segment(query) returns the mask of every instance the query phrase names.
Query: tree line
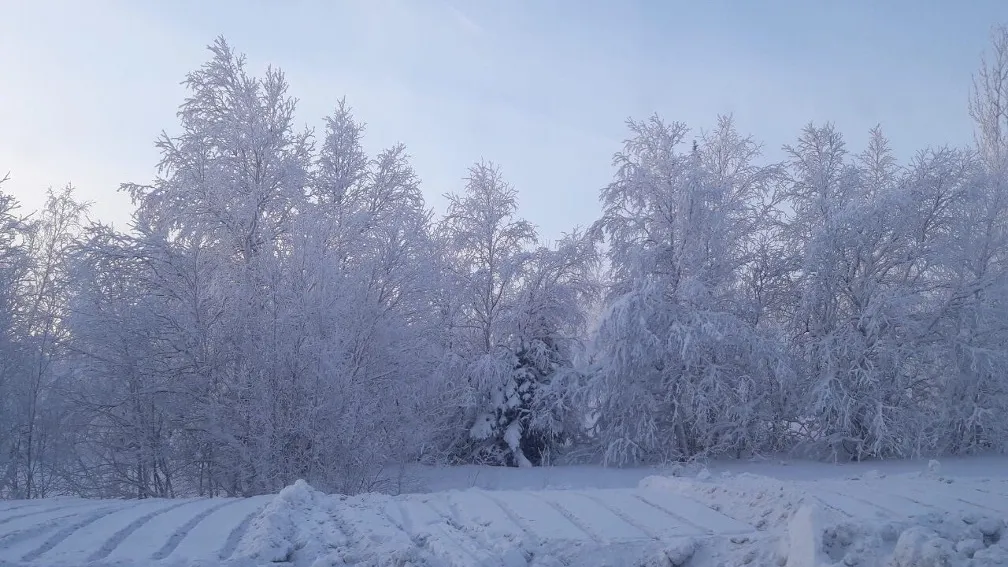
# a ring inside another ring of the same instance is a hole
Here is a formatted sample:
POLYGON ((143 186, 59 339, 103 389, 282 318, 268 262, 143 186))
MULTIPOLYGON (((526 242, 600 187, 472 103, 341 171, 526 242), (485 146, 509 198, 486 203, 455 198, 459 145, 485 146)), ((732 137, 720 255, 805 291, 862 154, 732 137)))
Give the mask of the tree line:
POLYGON ((518 193, 493 162, 475 163, 440 215, 428 208, 404 145, 369 156, 362 144, 365 128, 342 100, 319 132, 295 128, 296 103, 280 70, 255 75, 222 38, 210 45, 210 60, 186 77, 176 134, 158 137, 161 160, 152 183, 124 183, 135 207, 128 232, 92 220, 70 187, 52 192, 42 210, 23 215, 12 196, 0 192, 0 497, 242 495, 274 492, 301 477, 326 490, 353 493, 377 488, 391 466, 413 463, 533 466, 592 460, 611 466, 783 453, 835 460, 1003 452, 1008 448, 1008 68, 1008 28, 1000 27, 976 74, 969 110, 978 132, 975 147, 924 149, 905 165, 897 162, 881 129, 871 130, 865 151, 851 154, 833 124, 808 125, 775 164, 724 115, 712 129, 696 131, 658 117, 628 121, 628 139, 615 155, 613 180, 600 190, 601 218, 548 244, 518 212, 518 193))

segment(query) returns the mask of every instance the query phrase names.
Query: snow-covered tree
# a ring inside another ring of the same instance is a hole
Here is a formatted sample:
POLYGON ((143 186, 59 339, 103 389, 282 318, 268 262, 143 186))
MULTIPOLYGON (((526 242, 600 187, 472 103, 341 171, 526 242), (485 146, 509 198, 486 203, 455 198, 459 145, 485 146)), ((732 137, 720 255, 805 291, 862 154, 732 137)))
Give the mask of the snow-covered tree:
POLYGON ((645 122, 629 122, 633 136, 614 160, 618 167, 615 180, 602 191, 603 215, 592 230, 608 244, 611 273, 610 308, 599 330, 594 384, 598 434, 604 461, 612 464, 684 459, 699 455, 762 450, 771 446, 773 407, 786 368, 774 343, 762 337, 741 316, 739 285, 750 259, 745 243, 759 230, 770 171, 753 163, 759 149, 749 138, 739 136, 729 118, 722 118, 714 131, 704 134, 692 150, 681 151, 688 129, 681 123, 666 123, 656 117, 645 122))
POLYGON ((581 337, 585 336, 588 324, 588 306, 597 296, 592 270, 597 262, 594 244, 581 233, 573 233, 560 241, 555 249, 541 246, 532 252, 524 269, 521 289, 514 311, 514 328, 510 350, 511 369, 503 368, 496 388, 490 392, 490 407, 478 416, 472 436, 496 443, 497 448, 510 455, 506 462, 523 466, 545 464, 583 428, 581 411, 574 396, 585 379, 576 362, 583 349, 581 337))
POLYGON ((504 180, 498 167, 489 162, 480 162, 471 167, 463 194, 448 194, 448 211, 440 226, 442 237, 451 254, 451 269, 463 293, 457 326, 467 352, 476 355, 493 354, 496 348, 509 345, 510 318, 519 290, 522 273, 529 258, 528 248, 538 238, 531 223, 516 217, 517 191, 504 180))
POLYGON ((1008 450, 1008 428, 1003 417, 1008 411, 1008 189, 1008 179, 1003 172, 984 169, 972 175, 955 206, 935 284, 941 291, 940 299, 933 301, 935 311, 928 330, 941 334, 942 339, 936 351, 941 358, 932 362, 944 372, 937 376, 936 400, 929 409, 939 419, 933 426, 933 434, 937 437, 933 452, 968 453, 995 450, 1002 452, 1008 450))
POLYGON ((293 130, 293 105, 280 72, 268 71, 263 79, 246 74, 243 59, 219 41, 210 48, 214 58, 186 80, 191 94, 181 108, 182 135, 161 138, 161 175, 151 186, 127 185, 138 205, 132 235, 118 235, 98 226, 78 254, 81 285, 77 313, 83 407, 86 411, 91 462, 78 475, 121 493, 164 496, 180 487, 205 493, 249 494, 275 491, 301 477, 327 489, 354 492, 369 488, 386 465, 418 457, 426 448, 452 403, 442 398, 439 339, 445 331, 435 305, 440 283, 430 223, 418 181, 401 144, 368 159, 361 145, 362 130, 343 101, 327 121, 320 149, 316 154, 308 137, 293 130))
POLYGON ((981 157, 989 167, 996 170, 1008 167, 1008 107, 1008 26, 1003 24, 991 28, 991 47, 993 52, 989 58, 985 55, 981 60, 980 68, 974 76, 969 111, 976 125, 976 144, 981 157))
POLYGON ((525 456, 519 456, 517 444, 509 448, 499 432, 498 418, 493 411, 476 413, 479 406, 497 407, 506 403, 503 397, 515 363, 512 349, 515 309, 522 275, 530 256, 528 250, 538 237, 531 224, 517 217, 517 191, 505 181, 498 167, 490 162, 480 162, 471 166, 463 193, 446 195, 449 203, 446 215, 438 226, 439 239, 446 252, 446 266, 449 272, 448 292, 452 298, 447 308, 451 315, 449 350, 460 361, 456 366, 464 373, 471 400, 457 419, 470 423, 469 435, 477 446, 455 451, 481 454, 492 462, 502 462, 513 457, 517 463, 526 464, 525 456))
POLYGON ((372 153, 364 149, 365 128, 342 99, 317 132, 295 127, 296 103, 280 70, 254 74, 222 38, 211 44, 209 61, 186 77, 177 130, 157 138, 161 159, 151 184, 124 184, 136 206, 129 232, 86 222, 87 208, 69 188, 51 193, 40 211, 22 215, 14 198, 0 191, 0 497, 41 497, 60 491, 89 495, 146 497, 267 494, 301 477, 324 489, 351 493, 375 488, 390 468, 413 460, 539 466, 595 449, 607 465, 786 450, 853 459, 1008 450, 1008 126, 1008 28, 1000 25, 973 81, 969 112, 976 124, 975 148, 927 148, 900 164, 880 128, 872 129, 863 152, 851 153, 834 125, 807 125, 780 163, 763 163, 759 146, 725 117, 692 140, 686 125, 659 120, 629 121, 630 137, 615 158, 615 177, 601 192, 602 217, 584 234, 579 229, 548 245, 519 213, 518 194, 492 162, 477 162, 436 222, 403 144, 372 153))
POLYGON ((245 57, 235 54, 222 38, 209 47, 214 57, 198 70, 190 73, 184 83, 190 93, 179 110, 182 132, 177 136, 162 135, 156 144, 162 155, 158 170, 161 175, 152 187, 127 184, 142 215, 154 223, 176 232, 172 238, 203 239, 203 246, 216 246, 246 262, 269 251, 290 229, 290 219, 303 199, 311 154, 310 133, 294 131, 295 100, 287 94, 288 85, 281 71, 270 68, 262 78, 250 75, 245 68, 245 57))
POLYGON ((821 127, 807 126, 796 146, 786 148, 790 154, 787 200, 795 212, 790 222, 792 245, 800 253, 800 306, 795 319, 795 347, 806 364, 802 372, 810 382, 802 389, 809 396, 800 408, 817 416, 813 437, 831 446, 857 455, 895 449, 879 445, 895 439, 885 431, 892 429, 894 416, 885 414, 882 398, 874 388, 900 388, 893 374, 901 360, 893 355, 886 340, 894 327, 889 294, 895 290, 887 285, 886 276, 899 268, 905 256, 902 249, 903 234, 893 229, 894 203, 889 200, 895 173, 874 165, 888 163, 884 141, 877 137, 872 155, 863 155, 862 163, 873 166, 864 171, 867 183, 862 183, 862 170, 848 160, 842 137, 830 124, 821 127), (889 191, 879 198, 872 193, 889 191))
POLYGON ((24 498, 41 497, 58 486, 58 460, 65 451, 60 445, 61 419, 64 407, 57 386, 68 350, 70 335, 66 324, 68 300, 67 292, 68 274, 66 257, 83 220, 88 205, 75 201, 71 186, 57 192, 50 190, 43 209, 28 217, 15 216, 16 204, 10 197, 0 194, 0 268, 4 291, 0 297, 0 320, 3 324, 0 343, 5 360, 0 366, 0 390, 5 400, 3 443, 4 471, 0 481, 0 490, 24 498))
MULTIPOLYGON (((19 467, 20 463, 17 447, 20 427, 21 403, 21 387, 28 365, 28 356, 18 324, 18 313, 20 302, 20 294, 29 264, 29 259, 24 246, 24 238, 27 226, 22 216, 18 214, 19 205, 13 196, 0 192, 0 497, 21 496, 19 467)), ((0 181, 0 185, 9 178, 5 175, 0 181)))
POLYGON ((927 182, 921 226, 933 235, 932 269, 928 279, 937 292, 931 293, 932 315, 927 330, 939 335, 936 365, 943 372, 936 377, 934 389, 940 399, 928 409, 938 418, 929 430, 936 441, 932 451, 958 453, 1008 449, 1008 430, 1002 417, 1008 409, 1008 244, 1008 144, 1004 135, 1008 129, 1008 28, 999 25, 992 32, 992 59, 984 58, 974 78, 970 112, 976 124, 977 160, 968 155, 942 153, 919 168, 927 182))
POLYGON ((328 454, 315 465, 317 475, 339 473, 342 483, 358 482, 387 464, 420 456, 437 432, 452 404, 446 399, 439 372, 441 357, 439 336, 445 332, 434 306, 439 279, 428 211, 419 184, 403 146, 398 144, 368 160, 359 143, 364 126, 355 122, 342 102, 334 116, 327 121, 326 134, 314 173, 311 204, 300 216, 291 256, 293 280, 291 284, 303 329, 297 331, 309 338, 297 357, 326 393, 317 412, 316 448, 328 454))
POLYGON ((586 314, 595 292, 590 272, 596 261, 593 244, 577 232, 563 239, 556 248, 534 247, 537 237, 533 226, 516 216, 516 193, 493 164, 482 162, 472 166, 463 195, 448 195, 449 208, 438 229, 446 249, 449 278, 445 283, 454 297, 447 308, 451 323, 449 351, 466 379, 471 398, 461 415, 469 430, 453 451, 461 458, 523 466, 543 463, 563 441, 576 419, 565 384, 574 377, 574 358, 587 323, 586 314))

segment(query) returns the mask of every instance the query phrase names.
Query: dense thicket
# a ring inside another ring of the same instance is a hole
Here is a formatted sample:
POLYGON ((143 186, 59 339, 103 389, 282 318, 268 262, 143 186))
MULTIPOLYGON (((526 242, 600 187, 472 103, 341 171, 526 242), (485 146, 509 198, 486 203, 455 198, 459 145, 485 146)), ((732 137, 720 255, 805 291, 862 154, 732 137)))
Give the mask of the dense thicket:
POLYGON ((0 497, 39 497, 59 493, 134 497, 273 492, 300 477, 326 489, 353 492, 383 487, 391 467, 415 461, 533 466, 584 457, 615 465, 778 452, 842 459, 1008 451, 1008 148, 1008 28, 999 28, 975 81, 969 109, 978 133, 974 148, 925 148, 906 164, 897 163, 880 128, 870 132, 864 152, 851 153, 832 124, 806 126, 778 164, 761 158, 760 146, 723 116, 706 132, 657 118, 628 122, 630 136, 615 156, 613 180, 601 190, 601 218, 549 245, 518 214, 518 192, 494 163, 475 163, 441 216, 429 210, 403 145, 369 156, 362 144, 365 129, 341 100, 318 133, 295 129, 295 102, 280 71, 254 75, 222 39, 211 45, 211 59, 188 76, 177 127, 156 141, 162 156, 153 183, 125 185, 137 209, 126 233, 90 220, 70 188, 51 193, 43 210, 25 216, 11 197, 0 192, 0 497))

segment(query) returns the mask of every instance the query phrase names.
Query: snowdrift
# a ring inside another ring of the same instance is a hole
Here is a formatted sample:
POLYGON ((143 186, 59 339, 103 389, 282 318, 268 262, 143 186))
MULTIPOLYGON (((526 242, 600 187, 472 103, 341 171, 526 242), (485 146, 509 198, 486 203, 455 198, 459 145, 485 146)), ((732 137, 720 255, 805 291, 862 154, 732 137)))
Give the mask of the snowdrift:
POLYGON ((729 565, 792 567, 846 566, 885 567, 975 567, 1008 565, 1008 479, 997 477, 944 477, 935 466, 920 473, 889 475, 871 471, 845 478, 788 481, 748 473, 715 475, 705 470, 689 476, 649 476, 635 486, 555 490, 456 490, 395 496, 372 494, 351 497, 323 494, 301 480, 272 496, 243 499, 100 501, 69 499, 0 503, 0 567, 73 566, 194 565, 323 567, 345 565, 376 567, 528 567, 577 566, 709 567, 729 565))

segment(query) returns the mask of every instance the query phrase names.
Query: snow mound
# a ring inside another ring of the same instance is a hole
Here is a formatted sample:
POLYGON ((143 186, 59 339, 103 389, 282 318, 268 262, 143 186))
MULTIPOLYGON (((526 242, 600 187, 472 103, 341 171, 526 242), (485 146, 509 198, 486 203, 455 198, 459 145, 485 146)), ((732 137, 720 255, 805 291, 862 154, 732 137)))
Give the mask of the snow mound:
POLYGON ((947 513, 874 523, 860 519, 856 521, 849 519, 839 520, 826 509, 810 504, 803 505, 790 521, 786 537, 782 539, 778 563, 791 567, 849 566, 880 567, 984 567, 1008 564, 1008 547, 1003 546, 1004 522, 992 517, 976 518, 970 514, 947 513))
POLYGON ((329 497, 311 487, 303 480, 298 480, 294 484, 284 488, 254 519, 235 551, 236 557, 267 563, 284 562, 298 564, 305 564, 325 555, 330 550, 347 545, 347 539, 341 532, 336 524, 331 510, 329 497))
POLYGON ((634 488, 487 491, 477 489, 441 491, 429 494, 329 496, 300 481, 275 495, 232 502, 75 502, 65 507, 54 502, 0 504, 0 566, 31 567, 67 564, 97 567, 126 567, 135 565, 247 567, 282 564, 291 567, 553 567, 565 566, 704 567, 740 566, 799 567, 1008 567, 1008 482, 1002 478, 928 477, 919 465, 913 472, 883 474, 869 470, 822 479, 786 481, 748 473, 702 475, 669 468, 670 476, 648 476, 634 488), (116 554, 92 563, 87 559, 113 547, 116 554))
POLYGON ((787 567, 799 567, 803 566, 812 567, 827 563, 828 556, 822 527, 821 510, 817 507, 805 505, 801 507, 796 514, 792 517, 787 536, 782 542, 780 557, 787 567))
POLYGON ((921 526, 914 526, 904 531, 899 537, 891 561, 892 567, 946 567, 950 566, 955 555, 955 550, 951 541, 938 535, 934 530, 921 526))
MULTIPOLYGON (((1008 564, 1008 512, 979 513, 976 506, 960 500, 960 507, 941 508, 926 506, 927 513, 913 513, 910 508, 892 508, 888 514, 881 514, 865 500, 877 499, 890 505, 904 497, 917 495, 916 490, 939 490, 939 502, 955 499, 941 489, 951 480, 938 477, 940 466, 934 462, 928 465, 927 477, 942 481, 933 487, 922 483, 920 474, 909 474, 902 480, 872 470, 840 484, 827 482, 784 482, 772 478, 746 473, 717 478, 647 477, 638 484, 641 489, 671 491, 753 526, 758 531, 751 536, 705 542, 701 552, 691 559, 689 565, 718 565, 728 558, 727 564, 773 565, 791 567, 852 566, 871 567, 984 567, 1008 564), (896 494, 893 487, 912 482, 918 483, 896 494), (851 496, 840 496, 839 491, 850 492, 851 496)), ((660 561, 649 564, 668 565, 660 561)))

